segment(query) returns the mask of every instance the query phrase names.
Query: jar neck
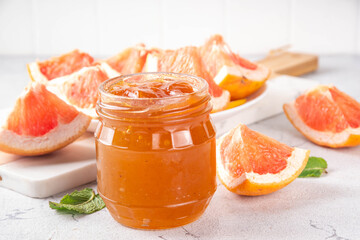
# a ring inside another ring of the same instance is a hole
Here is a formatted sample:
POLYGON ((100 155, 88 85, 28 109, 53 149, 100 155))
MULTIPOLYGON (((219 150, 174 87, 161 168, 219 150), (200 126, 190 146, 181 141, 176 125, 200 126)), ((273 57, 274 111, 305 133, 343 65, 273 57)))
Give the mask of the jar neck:
POLYGON ((100 87, 100 97, 96 108, 97 112, 102 119, 128 121, 133 123, 140 122, 154 122, 158 123, 165 122, 175 122, 187 120, 199 116, 210 113, 212 106, 210 102, 210 96, 208 90, 208 85, 205 80, 191 75, 174 73, 141 73, 137 74, 124 75, 105 81, 100 87), (159 89, 159 92, 169 91, 170 86, 174 86, 172 92, 178 86, 181 90, 181 85, 175 85, 182 81, 187 83, 192 86, 193 92, 183 92, 183 94, 165 95, 161 97, 153 97, 141 98, 129 97, 127 94, 123 95, 126 91, 137 90, 137 86, 145 86, 156 95, 156 87, 148 87, 153 85, 147 85, 155 82, 161 84, 156 85, 159 89), (114 86, 126 86, 119 96, 113 92, 114 86))
POLYGON ((109 97, 100 95, 100 101, 98 102, 96 110, 99 116, 103 119, 126 121, 133 122, 145 122, 152 123, 167 122, 165 123, 187 121, 189 120, 205 114, 209 114, 212 109, 212 106, 210 100, 210 96, 207 91, 189 95, 185 95, 179 98, 149 99, 146 100, 142 99, 125 99, 121 101, 107 98, 109 97))

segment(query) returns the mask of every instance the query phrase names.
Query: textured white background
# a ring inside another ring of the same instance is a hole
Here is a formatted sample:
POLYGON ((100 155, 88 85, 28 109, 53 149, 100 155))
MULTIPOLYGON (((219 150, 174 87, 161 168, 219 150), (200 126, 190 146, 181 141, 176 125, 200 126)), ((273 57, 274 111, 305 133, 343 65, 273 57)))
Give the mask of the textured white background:
POLYGON ((233 48, 243 54, 262 54, 273 48, 292 43, 294 49, 322 54, 351 53, 360 53, 360 0, 196 0, 131 0, 12 0, 0 0, 0 54, 9 55, 20 55, 24 54, 39 55, 48 55, 61 53, 77 48, 87 51, 95 55, 107 55, 114 54, 126 47, 139 42, 144 42, 150 46, 155 46, 171 48, 192 44, 200 44, 210 35, 214 33, 222 33, 233 48))

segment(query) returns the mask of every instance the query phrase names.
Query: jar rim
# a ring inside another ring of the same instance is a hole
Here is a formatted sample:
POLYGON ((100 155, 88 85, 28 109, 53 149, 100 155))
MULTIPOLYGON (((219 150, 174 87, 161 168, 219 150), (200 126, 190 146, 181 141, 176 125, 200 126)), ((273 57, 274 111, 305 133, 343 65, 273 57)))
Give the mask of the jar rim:
POLYGON ((137 101, 145 101, 154 100, 154 101, 162 99, 165 100, 179 99, 193 95, 195 95, 201 92, 208 91, 209 86, 208 85, 207 81, 200 77, 188 74, 183 73, 163 72, 143 72, 139 73, 122 75, 112 78, 109 79, 103 82, 99 87, 99 91, 102 96, 107 96, 105 97, 113 98, 114 100, 118 99, 119 101, 124 100, 129 100, 131 101, 133 99, 137 101), (190 78, 200 82, 202 84, 200 88, 193 92, 182 95, 171 96, 154 98, 134 98, 123 96, 116 95, 111 93, 107 92, 105 88, 114 84, 119 81, 133 77, 140 76, 150 76, 153 75, 163 75, 172 78, 176 79, 176 76, 183 78, 190 78))
POLYGON ((176 119, 180 120, 183 118, 193 117, 201 113, 210 112, 212 108, 211 99, 208 89, 208 84, 204 79, 187 74, 163 72, 150 72, 146 73, 141 73, 124 75, 107 80, 100 87, 100 96, 96 107, 98 115, 108 118, 136 121, 133 119, 142 119, 142 121, 159 121, 159 119, 165 119, 168 121, 172 121, 176 119), (134 98, 121 96, 110 93, 107 89, 108 89, 119 81, 130 79, 135 76, 145 76, 145 80, 163 79, 182 80, 188 80, 198 87, 193 92, 184 94, 182 95, 156 98, 134 98), (151 76, 147 78, 146 76, 151 76))

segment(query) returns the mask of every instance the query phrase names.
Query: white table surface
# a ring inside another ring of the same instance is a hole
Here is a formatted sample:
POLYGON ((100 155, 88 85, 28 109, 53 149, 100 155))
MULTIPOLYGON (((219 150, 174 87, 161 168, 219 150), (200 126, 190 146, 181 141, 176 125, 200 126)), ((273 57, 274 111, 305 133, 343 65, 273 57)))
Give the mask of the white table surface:
MULTIPOLYGON (((154 231, 133 230, 122 226, 113 220, 106 209, 90 215, 64 215, 48 208, 48 201, 59 201, 65 192, 46 199, 33 199, 4 188, 0 188, 0 239, 136 239, 293 239, 360 239, 360 146, 352 148, 334 150, 317 146, 308 141, 289 123, 284 114, 280 115, 249 125, 253 129, 259 131, 289 145, 310 149, 311 155, 324 157, 328 162, 328 174, 320 178, 297 179, 287 187, 269 195, 257 197, 243 197, 235 195, 228 191, 220 184, 205 214, 197 221, 191 224, 170 230, 154 231)), ((341 55, 320 57, 320 69, 315 73, 303 77, 316 80, 322 83, 333 83, 340 89, 351 95, 360 101, 360 56, 341 55)), ((10 107, 29 79, 26 72, 25 63, 32 61, 33 57, 14 57, 0 56, 0 108, 10 107)), ((96 183, 85 185, 96 189, 96 183)), ((76 189, 81 189, 86 187, 82 186, 76 189)))

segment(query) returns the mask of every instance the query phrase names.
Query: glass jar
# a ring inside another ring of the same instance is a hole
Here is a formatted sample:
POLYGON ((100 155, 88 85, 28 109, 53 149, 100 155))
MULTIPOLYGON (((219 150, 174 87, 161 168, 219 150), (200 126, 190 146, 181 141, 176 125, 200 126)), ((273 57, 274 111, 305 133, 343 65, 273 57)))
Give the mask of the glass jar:
POLYGON ((216 149, 215 130, 209 115, 212 108, 208 91, 208 86, 205 80, 191 75, 170 73, 141 73, 122 76, 108 80, 100 86, 100 99, 97 106, 100 121, 95 133, 96 140, 97 172, 98 191, 105 203, 112 217, 123 225, 134 228, 159 229, 177 227, 194 221, 200 217, 208 205, 216 189, 216 149), (109 92, 110 87, 121 81, 145 81, 164 80, 169 81, 187 81, 195 88, 194 92, 177 96, 153 98, 134 98, 116 95, 109 92))

